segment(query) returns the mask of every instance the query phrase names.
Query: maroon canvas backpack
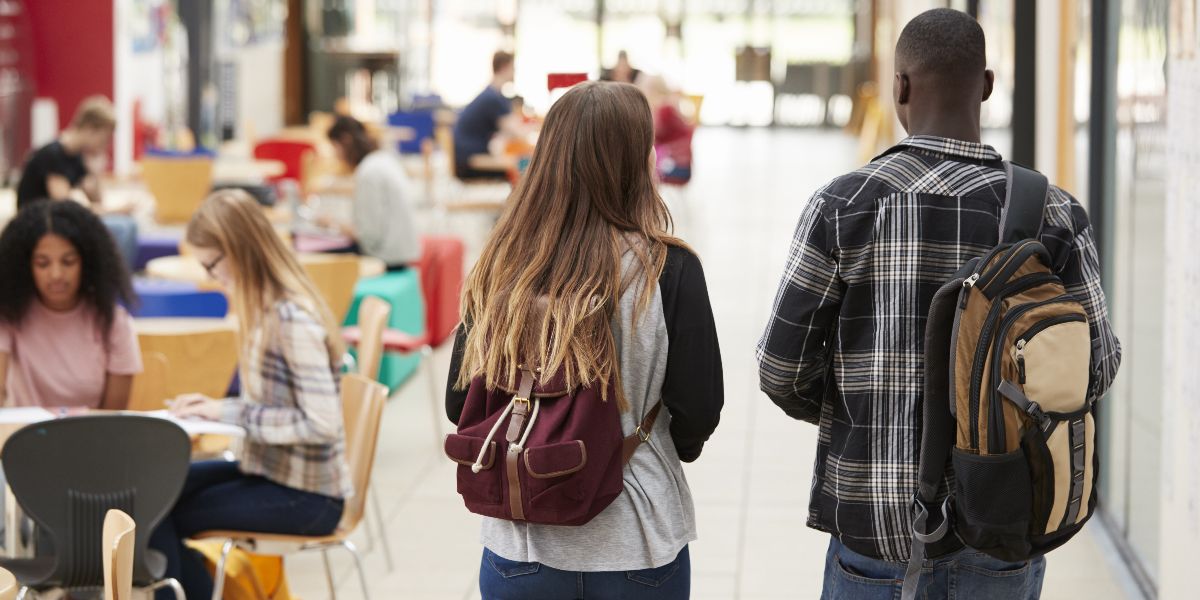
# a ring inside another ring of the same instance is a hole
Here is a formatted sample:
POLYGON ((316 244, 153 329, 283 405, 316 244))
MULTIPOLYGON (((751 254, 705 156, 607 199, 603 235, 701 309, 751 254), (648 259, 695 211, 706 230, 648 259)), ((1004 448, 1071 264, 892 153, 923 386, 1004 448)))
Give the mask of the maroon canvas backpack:
POLYGON ((447 435, 444 447, 446 455, 458 464, 457 487, 469 511, 489 517, 542 524, 579 525, 587 523, 611 503, 623 490, 622 470, 640 444, 648 440, 662 403, 653 406, 632 435, 623 437, 615 390, 610 383, 605 402, 597 388, 567 389, 561 372, 539 385, 533 372, 521 369, 518 390, 487 390, 482 376, 472 380, 456 433, 447 435))

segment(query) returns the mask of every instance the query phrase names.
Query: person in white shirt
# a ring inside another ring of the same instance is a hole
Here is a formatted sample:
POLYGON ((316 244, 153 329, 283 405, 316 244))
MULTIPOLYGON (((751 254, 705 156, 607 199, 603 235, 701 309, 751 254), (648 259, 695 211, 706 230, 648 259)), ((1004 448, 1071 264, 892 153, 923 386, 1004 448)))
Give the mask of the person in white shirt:
POLYGON ((329 130, 328 136, 340 159, 354 169, 353 222, 343 222, 327 216, 318 218, 318 225, 338 231, 355 242, 353 250, 358 253, 373 256, 384 261, 390 271, 405 269, 418 260, 420 251, 412 205, 414 189, 397 154, 380 148, 361 123, 351 117, 341 115, 329 130))

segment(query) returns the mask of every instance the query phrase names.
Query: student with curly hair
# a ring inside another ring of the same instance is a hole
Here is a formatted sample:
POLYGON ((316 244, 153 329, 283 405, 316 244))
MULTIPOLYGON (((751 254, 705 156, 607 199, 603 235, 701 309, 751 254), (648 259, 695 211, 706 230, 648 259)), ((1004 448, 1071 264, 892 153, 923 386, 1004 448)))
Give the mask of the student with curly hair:
POLYGON ((0 405, 124 409, 127 404, 133 376, 143 368, 131 317, 121 303, 128 305, 134 300, 128 272, 106 227, 93 212, 74 202, 40 201, 24 206, 0 235, 0 278, 6 290, 0 297, 0 405))

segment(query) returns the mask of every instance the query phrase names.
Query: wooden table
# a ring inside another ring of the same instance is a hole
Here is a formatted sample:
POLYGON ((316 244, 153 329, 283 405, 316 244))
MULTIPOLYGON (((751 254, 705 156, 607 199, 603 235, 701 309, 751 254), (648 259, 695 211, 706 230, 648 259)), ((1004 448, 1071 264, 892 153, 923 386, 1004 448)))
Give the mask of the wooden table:
MULTIPOLYGON (((314 253, 298 253, 298 259, 320 292, 336 319, 343 319, 351 305, 354 287, 359 279, 374 277, 386 273, 386 263, 375 257, 346 254, 314 253), (351 266, 347 270, 347 263, 357 265, 357 271, 351 266)), ((195 283, 202 286, 211 286, 212 282, 198 260, 191 256, 173 256, 154 259, 147 263, 146 272, 150 277, 195 283)))
POLYGON ((510 156, 499 156, 491 154, 476 154, 469 157, 468 164, 474 170, 506 173, 518 167, 518 158, 510 156))
MULTIPOLYGON (((142 318, 133 320, 143 357, 160 353, 166 360, 166 369, 169 374, 163 389, 152 393, 170 398, 187 393, 201 393, 214 398, 224 398, 238 364, 237 325, 233 318, 142 318)), ((139 404, 160 402, 163 398, 156 399, 139 399, 139 404)))
MULTIPOLYGON (((192 256, 169 256, 151 260, 147 263, 146 272, 149 277, 194 283, 198 285, 211 285, 211 281, 199 260, 192 256)), ((377 276, 386 272, 386 265, 382 260, 375 257, 361 255, 357 257, 359 265, 358 278, 365 278, 377 276)), ((329 262, 339 255, 324 253, 299 253, 298 257, 302 266, 329 262)))
POLYGON ((214 161, 213 168, 213 181, 217 183, 260 183, 265 180, 285 174, 287 168, 285 162, 274 160, 235 158, 228 158, 222 157, 214 161))

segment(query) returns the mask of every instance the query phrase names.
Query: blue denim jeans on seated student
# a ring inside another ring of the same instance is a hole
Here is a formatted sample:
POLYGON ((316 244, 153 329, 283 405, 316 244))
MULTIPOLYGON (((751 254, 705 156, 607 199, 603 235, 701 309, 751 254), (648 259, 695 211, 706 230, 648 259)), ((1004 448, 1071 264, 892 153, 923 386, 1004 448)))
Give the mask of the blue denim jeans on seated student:
POLYGON ((138 223, 132 216, 120 214, 108 214, 99 217, 107 228, 121 256, 132 273, 138 252, 138 223))
MULTIPOLYGON (((1045 570, 1045 558, 1039 557, 1030 561, 1014 563, 999 560, 968 547, 952 554, 926 561, 920 577, 917 597, 923 600, 1037 600, 1040 596, 1045 570)), ((828 548, 821 600, 899 600, 907 564, 889 562, 864 556, 850 550, 834 537, 828 548)))
POLYGON ((573 572, 554 569, 535 562, 521 562, 505 559, 485 548, 481 563, 479 581, 482 600, 688 600, 690 593, 690 556, 686 545, 671 563, 657 568, 629 571, 573 572))
MULTIPOLYGON (((207 599, 212 597, 213 581, 200 554, 184 545, 184 540, 197 533, 214 530, 228 530, 303 535, 325 535, 335 530, 343 511, 343 500, 283 486, 261 477, 243 474, 235 462, 207 461, 192 464, 177 504, 150 536, 150 547, 163 553, 168 561, 166 576, 180 581, 189 599, 207 599)), ((174 596, 168 588, 157 592, 156 600, 173 600, 174 596)))

